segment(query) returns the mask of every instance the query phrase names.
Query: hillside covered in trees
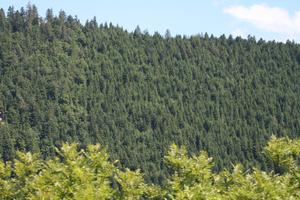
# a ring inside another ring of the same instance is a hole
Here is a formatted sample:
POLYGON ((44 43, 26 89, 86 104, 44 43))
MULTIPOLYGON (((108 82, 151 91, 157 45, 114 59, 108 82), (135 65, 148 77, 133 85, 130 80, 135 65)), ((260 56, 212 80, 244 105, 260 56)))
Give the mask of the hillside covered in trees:
POLYGON ((119 159, 118 165, 134 170, 140 168, 145 174, 146 182, 161 183, 170 172, 163 160, 170 144, 185 145, 190 153, 206 150, 215 160, 214 170, 231 167, 231 163, 242 162, 246 168, 253 166, 263 169, 274 169, 274 163, 262 154, 262 148, 271 135, 295 137, 300 136, 300 45, 289 41, 285 43, 268 42, 250 37, 246 39, 221 36, 217 38, 207 34, 191 36, 172 36, 168 30, 164 36, 157 33, 152 35, 138 28, 132 33, 111 24, 98 24, 96 19, 82 23, 75 17, 69 16, 62 10, 57 17, 48 9, 45 18, 39 17, 36 6, 29 6, 25 9, 15 10, 11 6, 7 12, 0 10, 0 115, 0 154, 3 161, 13 160, 16 150, 38 152, 44 159, 56 155, 55 148, 60 146, 65 142, 78 142, 80 147, 84 148, 89 144, 100 143, 106 147, 113 160, 119 159))

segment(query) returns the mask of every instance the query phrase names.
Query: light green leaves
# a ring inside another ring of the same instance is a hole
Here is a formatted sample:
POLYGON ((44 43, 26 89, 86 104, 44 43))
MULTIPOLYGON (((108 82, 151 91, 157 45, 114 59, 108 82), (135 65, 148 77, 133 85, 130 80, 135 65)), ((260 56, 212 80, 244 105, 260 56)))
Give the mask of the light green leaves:
POLYGON ((206 152, 201 152, 197 155, 188 156, 187 150, 183 147, 182 148, 172 145, 165 159, 172 173, 165 188, 145 183, 143 176, 140 170, 132 171, 128 169, 123 171, 115 167, 109 160, 109 154, 99 145, 90 145, 84 150, 78 150, 77 144, 65 144, 57 152, 58 156, 46 161, 39 159, 38 154, 24 153, 18 152, 18 158, 13 163, 0 161, 0 199, 7 199, 96 199, 124 199, 128 200, 143 199, 166 199, 227 200, 249 200, 264 199, 268 200, 295 199, 300 199, 300 174, 297 160, 300 154, 300 140, 293 140, 286 138, 278 139, 273 136, 266 148, 266 153, 280 166, 285 168, 281 175, 274 172, 265 172, 255 168, 245 171, 241 165, 236 165, 232 171, 225 170, 219 173, 212 172, 213 162, 206 152))
POLYGON ((285 173, 281 175, 271 172, 265 172, 255 168, 251 170, 244 170, 242 166, 238 164, 234 168, 232 172, 226 170, 220 173, 213 173, 211 169, 213 164, 212 161, 205 152, 200 152, 200 154, 189 157, 185 148, 179 148, 175 145, 172 145, 168 154, 165 159, 174 172, 169 182, 168 189, 168 197, 172 199, 226 199, 230 200, 235 199, 237 200, 242 199, 248 200, 265 199, 300 199, 300 179, 299 166, 296 160, 300 154, 300 140, 293 140, 286 138, 277 139, 273 136, 266 148, 266 154, 270 156, 273 160, 281 166, 285 167, 285 173))

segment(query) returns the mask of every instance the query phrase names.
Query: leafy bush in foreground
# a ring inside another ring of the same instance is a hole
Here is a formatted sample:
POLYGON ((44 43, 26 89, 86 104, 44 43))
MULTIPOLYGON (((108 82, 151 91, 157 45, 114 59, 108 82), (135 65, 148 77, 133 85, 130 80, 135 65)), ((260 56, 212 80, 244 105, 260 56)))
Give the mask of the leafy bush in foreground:
POLYGON ((145 184, 141 171, 119 170, 114 164, 119 161, 112 163, 108 161, 109 155, 98 145, 89 145, 86 150, 78 150, 77 144, 64 144, 61 149, 57 150, 58 156, 47 161, 39 159, 39 155, 35 154, 18 152, 18 158, 12 162, 0 162, 0 199, 142 199, 256 199, 300 199, 300 172, 297 160, 300 154, 300 140, 293 140, 286 138, 279 138, 272 137, 265 149, 265 153, 277 164, 278 172, 265 172, 258 169, 246 170, 239 164, 235 166, 232 172, 225 170, 218 173, 212 172, 213 162, 206 152, 201 152, 197 155, 188 156, 185 148, 180 148, 175 145, 171 146, 168 154, 165 159, 173 174, 169 177, 167 186, 163 188, 155 185, 145 184))

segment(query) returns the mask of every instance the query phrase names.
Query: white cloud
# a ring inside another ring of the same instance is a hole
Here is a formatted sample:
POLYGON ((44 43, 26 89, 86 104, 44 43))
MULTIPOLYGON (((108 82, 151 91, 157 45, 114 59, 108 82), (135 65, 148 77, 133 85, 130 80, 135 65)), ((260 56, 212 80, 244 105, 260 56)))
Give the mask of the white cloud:
POLYGON ((255 27, 264 31, 280 34, 282 36, 289 38, 300 38, 300 11, 295 12, 292 16, 286 9, 275 7, 271 7, 267 5, 253 5, 249 7, 241 6, 233 6, 225 8, 224 12, 231 15, 237 19, 251 24, 255 27))

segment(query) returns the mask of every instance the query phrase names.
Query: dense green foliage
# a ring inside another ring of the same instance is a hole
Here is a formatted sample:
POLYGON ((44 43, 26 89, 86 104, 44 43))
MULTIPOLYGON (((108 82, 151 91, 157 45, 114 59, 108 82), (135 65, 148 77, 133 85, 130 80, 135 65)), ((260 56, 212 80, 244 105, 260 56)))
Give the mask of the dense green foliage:
POLYGON ((173 171, 167 185, 163 187, 147 184, 144 182, 142 174, 138 171, 120 170, 108 161, 108 154, 98 145, 89 145, 86 151, 77 151, 77 145, 73 144, 69 145, 65 144, 60 151, 58 151, 59 156, 51 159, 47 161, 43 160, 39 160, 36 154, 18 152, 18 159, 14 160, 14 164, 0 162, 0 199, 11 199, 123 199, 133 200, 140 199, 171 199, 186 200, 190 199, 225 200, 250 200, 265 199, 269 200, 300 199, 300 167, 297 163, 296 159, 300 157, 300 140, 291 140, 287 138, 277 139, 274 136, 266 148, 266 153, 276 162, 274 163, 283 169, 282 174, 269 173, 256 169, 249 171, 244 171, 241 165, 236 165, 232 173, 225 171, 218 173, 212 172, 213 161, 209 158, 206 151, 188 158, 186 148, 179 148, 175 145, 172 145, 166 158, 167 163, 173 171))
POLYGON ((0 9, 0 108, 4 119, 0 125, 0 155, 5 161, 14 159, 16 150, 37 152, 45 158, 56 155, 55 148, 60 146, 63 142, 78 142, 81 147, 97 143, 103 144, 111 155, 113 160, 120 159, 119 165, 133 170, 139 168, 146 173, 146 182, 161 183, 170 172, 162 159, 171 143, 187 146, 189 153, 205 150, 216 159, 215 170, 231 167, 231 163, 242 162, 246 167, 255 166, 264 169, 273 169, 273 163, 262 154, 262 148, 271 134, 294 137, 300 134, 300 46, 292 42, 283 43, 267 42, 250 37, 246 40, 242 39, 222 36, 218 38, 206 34, 188 37, 179 36, 171 37, 170 32, 163 36, 157 33, 151 35, 137 28, 132 34, 114 25, 100 24, 94 19, 82 25, 76 17, 67 16, 62 10, 57 17, 48 9, 45 19, 38 16, 37 7, 28 5, 27 9, 15 10, 11 7, 6 13, 0 9))

